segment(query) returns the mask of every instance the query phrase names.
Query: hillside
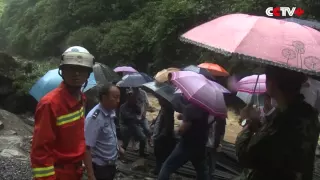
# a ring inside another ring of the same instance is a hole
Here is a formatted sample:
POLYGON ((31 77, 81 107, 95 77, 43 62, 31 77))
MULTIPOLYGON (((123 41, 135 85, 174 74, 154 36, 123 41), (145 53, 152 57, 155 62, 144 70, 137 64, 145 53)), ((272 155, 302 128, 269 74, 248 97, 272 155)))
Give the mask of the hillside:
POLYGON ((0 17, 2 14, 6 4, 6 0, 0 0, 0 17))

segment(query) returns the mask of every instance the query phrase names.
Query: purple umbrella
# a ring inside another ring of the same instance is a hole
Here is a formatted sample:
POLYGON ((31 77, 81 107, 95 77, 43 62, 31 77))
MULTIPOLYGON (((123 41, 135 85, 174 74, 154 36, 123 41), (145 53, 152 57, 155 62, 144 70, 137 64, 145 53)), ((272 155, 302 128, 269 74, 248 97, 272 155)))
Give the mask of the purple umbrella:
POLYGON ((198 105, 209 112, 215 116, 219 116, 224 118, 227 117, 227 109, 224 98, 223 93, 220 86, 217 85, 217 83, 208 80, 202 75, 189 71, 179 71, 170 73, 170 82, 171 82, 180 89, 184 96, 191 102, 198 105))
POLYGON ((133 68, 129 66, 119 66, 121 67, 117 67, 113 70, 116 72, 123 72, 130 73, 139 72, 133 68))

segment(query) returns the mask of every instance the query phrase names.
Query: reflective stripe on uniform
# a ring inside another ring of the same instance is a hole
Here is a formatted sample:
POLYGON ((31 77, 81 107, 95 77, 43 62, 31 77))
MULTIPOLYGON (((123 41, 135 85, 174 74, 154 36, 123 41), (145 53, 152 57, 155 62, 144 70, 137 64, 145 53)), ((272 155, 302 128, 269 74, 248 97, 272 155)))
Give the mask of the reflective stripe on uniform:
POLYGON ((46 177, 51 176, 55 174, 54 167, 55 166, 51 166, 47 167, 39 168, 34 168, 32 169, 34 178, 46 177))
POLYGON ((84 109, 82 106, 82 108, 74 112, 64 115, 60 116, 57 119, 57 123, 55 123, 59 126, 69 123, 79 120, 84 116, 84 109))

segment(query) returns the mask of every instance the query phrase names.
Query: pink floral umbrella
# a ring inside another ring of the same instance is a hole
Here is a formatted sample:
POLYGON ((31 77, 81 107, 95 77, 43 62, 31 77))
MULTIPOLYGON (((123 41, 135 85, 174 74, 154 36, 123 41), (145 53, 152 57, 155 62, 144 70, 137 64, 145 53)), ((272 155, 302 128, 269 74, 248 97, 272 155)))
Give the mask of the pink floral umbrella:
POLYGON ((266 75, 264 74, 260 75, 253 75, 242 78, 241 80, 236 83, 236 87, 237 91, 242 92, 244 92, 252 94, 258 94, 265 93, 266 91, 266 83, 265 85, 266 79, 266 75))
POLYGON ((218 52, 228 55, 232 55, 242 59, 255 61, 267 64, 278 66, 311 74, 320 74, 320 32, 309 27, 300 25, 296 23, 264 17, 244 14, 230 14, 213 20, 196 27, 187 32, 181 36, 181 40, 190 43, 218 52))

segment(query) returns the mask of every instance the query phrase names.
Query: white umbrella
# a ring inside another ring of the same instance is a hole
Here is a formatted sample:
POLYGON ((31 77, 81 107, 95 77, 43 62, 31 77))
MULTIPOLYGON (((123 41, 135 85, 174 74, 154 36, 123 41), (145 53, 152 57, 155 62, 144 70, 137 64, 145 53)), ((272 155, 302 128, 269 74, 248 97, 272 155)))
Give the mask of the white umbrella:
POLYGON ((240 98, 241 100, 247 104, 248 104, 252 101, 250 100, 253 99, 255 105, 262 106, 264 105, 264 95, 262 94, 252 94, 244 92, 237 92, 236 96, 240 98))

